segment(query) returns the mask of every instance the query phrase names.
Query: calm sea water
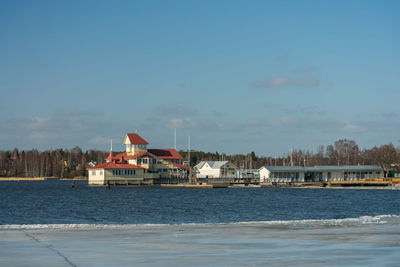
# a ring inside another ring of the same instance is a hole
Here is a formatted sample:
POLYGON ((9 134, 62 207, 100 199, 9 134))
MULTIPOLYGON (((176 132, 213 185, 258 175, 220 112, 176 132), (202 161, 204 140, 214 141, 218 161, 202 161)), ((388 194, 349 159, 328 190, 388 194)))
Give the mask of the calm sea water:
POLYGON ((84 182, 77 182, 75 188, 71 187, 71 181, 39 181, 35 182, 0 182, 0 225, 19 224, 172 224, 195 223, 212 223, 301 220, 356 218, 362 216, 391 215, 400 215, 400 190, 345 190, 270 188, 232 188, 210 189, 184 189, 152 187, 111 187, 110 191, 102 187, 90 187, 84 182))

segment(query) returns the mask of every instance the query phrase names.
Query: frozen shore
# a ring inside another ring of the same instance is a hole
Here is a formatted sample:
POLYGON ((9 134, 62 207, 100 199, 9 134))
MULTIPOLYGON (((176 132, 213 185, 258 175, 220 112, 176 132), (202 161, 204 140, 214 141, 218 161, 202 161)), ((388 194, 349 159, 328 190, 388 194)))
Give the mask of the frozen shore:
POLYGON ((276 223, 270 224, 261 222, 247 223, 212 224, 158 225, 147 225, 83 226, 75 225, 51 227, 18 227, 0 228, 0 266, 7 266, 262 266, 358 266, 362 265, 375 266, 398 266, 400 259, 400 225, 377 222, 355 224, 350 223, 326 224, 316 222, 307 223, 283 224, 276 223))

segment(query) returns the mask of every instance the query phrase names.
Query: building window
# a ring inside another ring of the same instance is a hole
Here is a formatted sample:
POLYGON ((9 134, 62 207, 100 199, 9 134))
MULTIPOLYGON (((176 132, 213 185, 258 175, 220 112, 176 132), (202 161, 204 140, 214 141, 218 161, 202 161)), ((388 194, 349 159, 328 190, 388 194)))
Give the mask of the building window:
POLYGON ((92 175, 96 175, 96 171, 94 170, 92 170, 92 175))
POLYGON ((101 171, 98 173, 101 175, 103 175, 103 172, 101 171))
POLYGON ((331 172, 328 172, 327 174, 327 178, 330 179, 331 177, 331 172))

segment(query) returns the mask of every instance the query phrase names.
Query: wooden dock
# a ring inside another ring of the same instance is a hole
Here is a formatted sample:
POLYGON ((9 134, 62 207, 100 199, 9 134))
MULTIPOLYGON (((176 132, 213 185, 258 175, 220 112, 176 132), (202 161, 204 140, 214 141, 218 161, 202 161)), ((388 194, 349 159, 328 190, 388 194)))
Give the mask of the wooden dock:
POLYGON ((372 178, 368 179, 363 179, 351 181, 329 181, 327 185, 327 186, 338 187, 336 186, 345 187, 350 187, 348 186, 355 187, 378 187, 395 186, 399 186, 400 184, 400 179, 398 178, 372 178))
POLYGON ((168 188, 226 188, 230 185, 226 184, 162 184, 159 186, 163 187, 168 188))

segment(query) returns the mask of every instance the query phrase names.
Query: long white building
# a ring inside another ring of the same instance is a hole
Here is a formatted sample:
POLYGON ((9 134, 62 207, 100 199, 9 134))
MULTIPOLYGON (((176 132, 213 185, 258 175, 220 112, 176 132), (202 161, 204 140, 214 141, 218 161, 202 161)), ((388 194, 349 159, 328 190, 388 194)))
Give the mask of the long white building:
POLYGON ((374 165, 345 165, 343 166, 316 166, 312 167, 290 166, 264 166, 259 169, 261 183, 266 182, 302 182, 335 181, 349 181, 367 178, 378 178, 383 176, 383 170, 381 167, 374 165))

